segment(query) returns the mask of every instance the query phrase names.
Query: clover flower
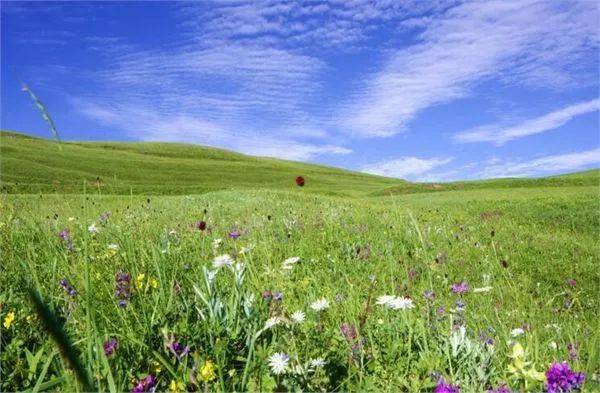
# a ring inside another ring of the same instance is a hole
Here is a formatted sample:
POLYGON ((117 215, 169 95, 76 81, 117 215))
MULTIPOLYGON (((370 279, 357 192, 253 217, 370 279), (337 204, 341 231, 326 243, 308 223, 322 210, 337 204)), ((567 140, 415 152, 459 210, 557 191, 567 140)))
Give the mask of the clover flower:
POLYGON ((585 374, 582 372, 573 372, 567 362, 563 362, 561 363, 553 363, 546 372, 546 392, 551 393, 568 392, 580 390, 585 380, 585 374))

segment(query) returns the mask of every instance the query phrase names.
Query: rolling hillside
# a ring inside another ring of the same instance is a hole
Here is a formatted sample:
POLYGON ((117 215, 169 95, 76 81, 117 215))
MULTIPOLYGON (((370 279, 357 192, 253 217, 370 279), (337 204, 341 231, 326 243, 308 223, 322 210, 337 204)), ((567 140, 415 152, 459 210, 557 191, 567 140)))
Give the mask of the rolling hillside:
POLYGON ((294 190, 313 193, 339 195, 366 195, 391 186, 401 184, 402 180, 386 178, 317 165, 266 158, 249 156, 219 149, 187 144, 163 143, 69 142, 61 143, 62 149, 53 141, 32 137, 17 133, 2 131, 0 135, 0 183, 4 192, 13 193, 82 193, 85 181, 87 192, 100 192, 104 194, 164 194, 171 195, 201 193, 227 188, 246 189, 268 188, 274 190, 294 190), (300 175, 306 178, 306 186, 302 188, 295 186, 294 178, 300 175))

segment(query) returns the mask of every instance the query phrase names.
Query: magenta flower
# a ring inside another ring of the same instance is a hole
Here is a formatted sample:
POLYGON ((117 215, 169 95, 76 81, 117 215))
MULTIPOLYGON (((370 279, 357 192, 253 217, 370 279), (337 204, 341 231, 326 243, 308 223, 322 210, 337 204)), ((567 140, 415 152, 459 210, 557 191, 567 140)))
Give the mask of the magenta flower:
POLYGON ((116 351, 118 348, 118 342, 114 337, 103 344, 104 354, 108 357, 112 356, 116 351))
POLYGON ((553 363, 546 372, 546 376, 547 380, 546 385, 546 391, 549 393, 555 393, 577 391, 581 389, 585 379, 585 374, 582 372, 575 372, 571 370, 567 362, 563 362, 561 363, 553 363))
POLYGON ((235 230, 230 232, 229 232, 228 236, 233 239, 236 239, 240 237, 241 236, 239 232, 235 230))
POLYGON ((154 391, 154 388, 156 383, 156 379, 151 375, 147 375, 146 377, 138 381, 136 385, 131 389, 131 393, 137 393, 150 392, 154 391))
POLYGON ((340 325, 340 331, 342 335, 348 342, 352 342, 356 340, 358 335, 357 334, 356 328, 346 323, 344 323, 340 325))
POLYGON ((434 390, 434 393, 460 393, 460 391, 459 387, 451 384, 447 384, 443 378, 440 378, 434 390))
POLYGON ((570 287, 575 287, 577 283, 575 279, 572 278, 567 281, 568 285, 572 286, 570 287))
POLYGON ((168 348, 176 357, 179 360, 188 354, 190 349, 188 345, 184 347, 180 342, 174 341, 167 345, 168 348))
POLYGON ((198 221, 195 226, 198 230, 203 231, 206 229, 206 222, 204 221, 198 221))
POLYGON ((452 292, 456 294, 463 294, 468 292, 469 290, 469 285, 465 282, 464 281, 462 282, 453 284, 451 288, 452 292))

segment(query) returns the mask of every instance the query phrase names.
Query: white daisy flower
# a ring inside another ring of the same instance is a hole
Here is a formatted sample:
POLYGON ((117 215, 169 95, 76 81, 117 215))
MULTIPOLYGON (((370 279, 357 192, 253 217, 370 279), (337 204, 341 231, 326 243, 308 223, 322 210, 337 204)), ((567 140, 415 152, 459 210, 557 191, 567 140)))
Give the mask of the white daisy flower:
POLYGON ((326 298, 322 298, 314 302, 310 305, 311 309, 318 312, 327 309, 329 306, 328 300, 326 298))
POLYGON ((476 288, 472 291, 475 293, 487 292, 491 291, 492 287, 490 286, 485 286, 487 287, 476 288))
POLYGON ((218 269, 224 266, 231 267, 233 263, 233 259, 227 254, 223 254, 214 258, 213 263, 213 268, 218 269))
POLYGON ((119 249, 119 245, 117 244, 110 244, 106 247, 108 247, 108 249, 113 250, 117 250, 119 249))
POLYGON ((212 245, 213 249, 217 249, 221 246, 222 242, 223 242, 221 238, 218 238, 213 240, 212 245))
POLYGON ((513 337, 517 337, 523 335, 525 333, 524 329, 520 328, 516 328, 512 330, 511 329, 510 335, 513 337))
POLYGON ((300 261, 300 257, 293 257, 285 259, 282 264, 282 269, 287 270, 292 270, 295 264, 299 262, 300 261))
POLYGON ((396 297, 396 298, 390 301, 387 305, 392 309, 396 310, 401 309, 403 310, 410 309, 414 308, 414 304, 412 299, 405 297, 396 297))
POLYGON ((277 375, 285 373, 290 359, 285 353, 275 353, 269 357, 269 365, 271 369, 272 373, 277 375))
POLYGON ((310 361, 310 366, 315 368, 322 367, 326 365, 326 361, 324 359, 320 358, 317 358, 310 361))
POLYGON ((294 322, 299 324, 304 322, 305 318, 305 313, 302 311, 298 310, 291 314, 291 318, 294 322))
POLYGON ((93 233, 97 233, 98 231, 97 226, 96 228, 95 223, 92 223, 92 224, 88 226, 88 232, 93 233))
POLYGON ((269 329, 283 322, 281 318, 279 317, 272 317, 268 319, 265 324, 265 329, 269 329))

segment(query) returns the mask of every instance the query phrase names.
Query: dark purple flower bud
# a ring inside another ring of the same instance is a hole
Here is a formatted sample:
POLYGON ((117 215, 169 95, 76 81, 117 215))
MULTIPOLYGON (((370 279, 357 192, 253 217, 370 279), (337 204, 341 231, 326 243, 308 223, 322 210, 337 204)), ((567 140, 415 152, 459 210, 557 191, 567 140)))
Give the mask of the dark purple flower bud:
POLYGON ((440 316, 446 315, 445 314, 445 308, 443 306, 439 306, 436 310, 436 313, 440 316))
POLYGON ((568 285, 572 286, 570 287, 575 287, 577 283, 575 279, 572 278, 567 281, 568 285))
POLYGON ((61 279, 60 281, 60 285, 64 290, 70 297, 75 297, 77 293, 73 286, 71 286, 67 279, 61 279))
POLYGON ((580 390, 585 380, 585 374, 582 372, 573 372, 567 362, 563 362, 561 363, 553 363, 546 372, 546 376, 547 380, 546 385, 546 391, 549 393, 558 393, 576 391, 580 390))
POLYGON ((282 301, 283 297, 283 294, 280 292, 275 292, 273 295, 273 299, 276 301, 282 301))
POLYGON ((176 341, 173 341, 167 346, 169 349, 177 358, 179 360, 185 356, 189 353, 189 346, 185 346, 185 347, 180 343, 176 341))
POLYGON ((70 235, 70 231, 68 229, 64 229, 57 235, 66 243, 68 251, 72 251, 73 250, 73 246, 72 239, 70 235))
POLYGON ((234 231, 229 232, 228 236, 233 239, 236 239, 240 237, 240 233, 239 232, 234 230, 234 231))
POLYGON ((125 308, 127 305, 127 301, 125 300, 120 300, 118 304, 120 308, 125 308))
POLYGON ((436 386, 434 390, 434 393, 460 393, 460 390, 458 386, 447 383, 445 381, 442 377, 438 381, 436 386))
POLYGON ((205 230, 207 225, 205 221, 198 221, 195 226, 198 230, 203 231, 205 230))
POLYGON ((468 292, 469 290, 469 285, 465 282, 464 281, 462 282, 453 284, 451 288, 453 293, 459 294, 463 294, 468 292))
POLYGON ((112 356, 116 351, 118 348, 118 342, 114 337, 103 344, 104 354, 108 357, 112 356))
POLYGON ((456 304, 456 308, 458 312, 462 312, 466 308, 466 304, 465 302, 461 300, 457 300, 455 304, 456 304))
POLYGON ((135 386, 131 389, 131 393, 140 393, 149 392, 153 391, 156 383, 156 379, 151 375, 147 375, 146 377, 138 381, 135 386))

